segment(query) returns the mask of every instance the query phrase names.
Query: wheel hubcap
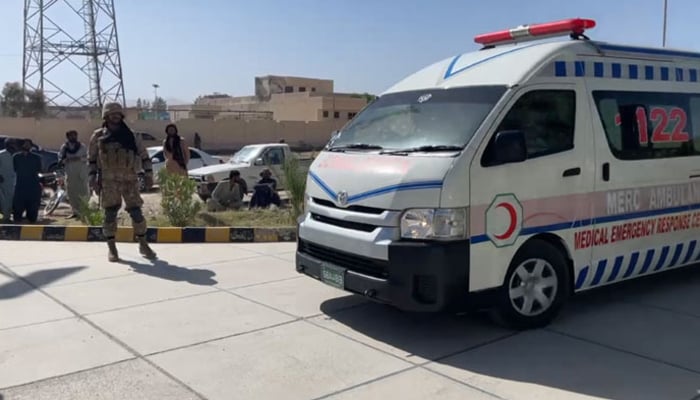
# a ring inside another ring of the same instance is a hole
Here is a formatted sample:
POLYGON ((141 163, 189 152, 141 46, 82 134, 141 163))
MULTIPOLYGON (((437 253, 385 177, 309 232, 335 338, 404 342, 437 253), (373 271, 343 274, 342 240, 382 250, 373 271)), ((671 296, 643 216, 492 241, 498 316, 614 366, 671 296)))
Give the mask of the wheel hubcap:
POLYGON ((554 268, 547 261, 540 259, 529 259, 517 266, 511 277, 509 284, 509 295, 511 303, 515 310, 521 314, 530 317, 538 315, 548 310, 552 305, 557 294, 558 282, 554 268))

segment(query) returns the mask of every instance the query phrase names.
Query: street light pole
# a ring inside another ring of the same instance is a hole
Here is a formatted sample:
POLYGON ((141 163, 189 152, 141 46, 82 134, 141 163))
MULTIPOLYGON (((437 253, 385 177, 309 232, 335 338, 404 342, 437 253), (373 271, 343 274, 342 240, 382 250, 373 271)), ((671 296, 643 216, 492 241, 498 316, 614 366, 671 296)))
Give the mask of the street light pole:
POLYGON ((155 108, 157 100, 158 100, 158 91, 159 85, 155 83, 152 85, 154 89, 154 101, 153 101, 151 109, 152 109, 154 119, 157 119, 156 110, 155 108))
POLYGON ((667 16, 668 0, 664 0, 663 22, 663 30, 662 43, 662 47, 666 47, 667 27, 667 16))

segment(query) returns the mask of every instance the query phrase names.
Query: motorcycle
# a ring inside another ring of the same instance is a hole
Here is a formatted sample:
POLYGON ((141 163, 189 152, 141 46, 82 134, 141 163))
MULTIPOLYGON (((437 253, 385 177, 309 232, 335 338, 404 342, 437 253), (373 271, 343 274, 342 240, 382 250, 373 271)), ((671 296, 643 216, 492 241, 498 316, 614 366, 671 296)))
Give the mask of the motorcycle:
POLYGON ((43 189, 52 189, 52 193, 45 205, 44 212, 45 216, 51 215, 57 208, 59 204, 65 200, 67 194, 65 184, 65 175, 63 171, 58 168, 56 171, 48 173, 39 174, 40 181, 43 189))

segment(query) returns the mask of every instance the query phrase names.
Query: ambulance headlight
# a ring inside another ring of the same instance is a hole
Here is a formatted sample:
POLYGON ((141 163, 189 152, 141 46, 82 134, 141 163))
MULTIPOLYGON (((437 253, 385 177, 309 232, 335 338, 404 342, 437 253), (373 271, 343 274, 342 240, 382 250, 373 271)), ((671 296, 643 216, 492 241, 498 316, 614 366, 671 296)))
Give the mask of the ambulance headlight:
POLYGON ((447 240, 458 240, 468 238, 468 214, 466 208, 454 208, 452 209, 411 209, 404 212, 401 219, 401 237, 405 239, 447 240))

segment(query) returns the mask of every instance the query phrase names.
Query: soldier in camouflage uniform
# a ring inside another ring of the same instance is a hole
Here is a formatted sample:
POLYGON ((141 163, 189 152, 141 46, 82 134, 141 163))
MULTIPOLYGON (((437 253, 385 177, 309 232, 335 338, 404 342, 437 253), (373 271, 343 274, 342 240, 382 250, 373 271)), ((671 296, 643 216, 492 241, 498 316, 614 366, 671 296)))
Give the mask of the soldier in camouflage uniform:
POLYGON ((131 218, 135 236, 139 244, 140 253, 145 257, 151 259, 156 258, 156 254, 149 246, 145 237, 147 226, 142 210, 143 201, 139 193, 138 172, 144 169, 146 188, 153 186, 153 175, 151 161, 140 135, 134 134, 123 121, 124 115, 120 103, 106 103, 103 110, 103 127, 94 131, 89 141, 88 154, 90 185, 101 197, 101 205, 104 210, 104 218, 103 233, 108 243, 109 261, 114 262, 119 260, 115 239, 117 228, 117 215, 124 198, 125 208, 131 218))

